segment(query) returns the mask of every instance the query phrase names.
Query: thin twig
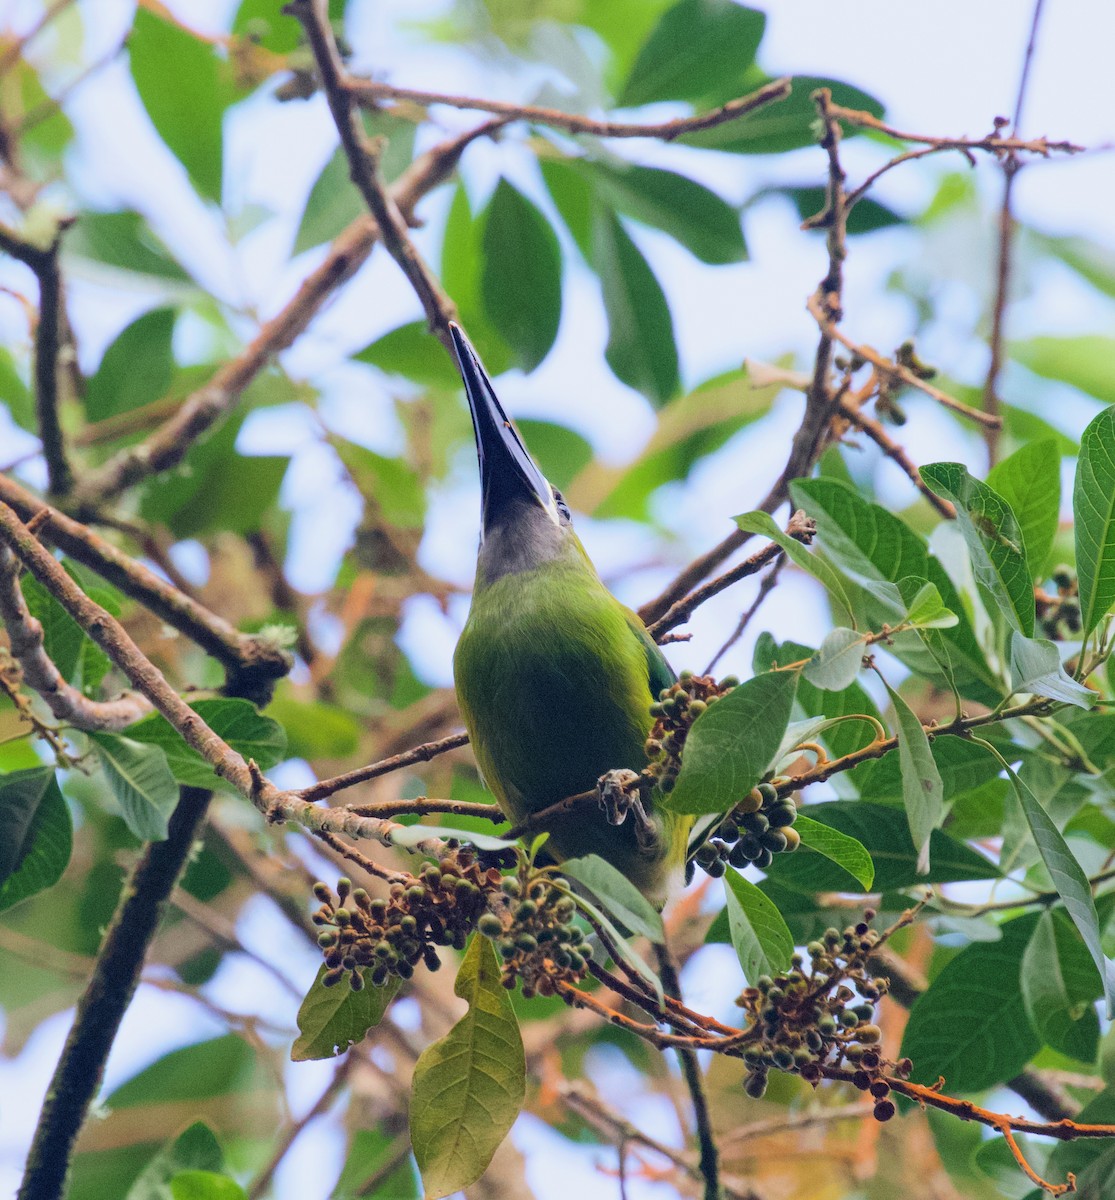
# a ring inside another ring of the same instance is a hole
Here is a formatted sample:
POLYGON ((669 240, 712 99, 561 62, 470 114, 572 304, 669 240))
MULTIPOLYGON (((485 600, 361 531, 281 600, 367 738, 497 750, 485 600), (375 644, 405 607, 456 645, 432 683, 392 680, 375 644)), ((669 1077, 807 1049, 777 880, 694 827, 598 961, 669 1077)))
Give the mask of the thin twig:
MULTIPOLYGON (((301 799, 313 802, 328 798, 338 792, 415 764, 429 761, 436 756, 467 744, 469 739, 467 733, 457 733, 436 741, 417 746, 407 751, 306 787, 296 792, 301 799)), ((429 811, 452 811, 442 808, 429 811)), ((370 815, 391 815, 379 812, 370 815)), ((352 811, 360 811, 355 806, 352 811)))
POLYGON ((720 660, 739 640, 767 597, 777 584, 780 573, 787 561, 783 556, 774 563, 773 568, 761 580, 754 599, 750 606, 744 611, 733 631, 718 649, 704 670, 704 675, 711 675, 720 660))
POLYGON ((591 118, 550 108, 407 88, 378 81, 344 77, 343 86, 363 104, 378 107, 378 102, 385 99, 489 112, 513 120, 521 120, 604 138, 649 138, 669 142, 685 134, 703 130, 741 118, 788 97, 792 90, 792 78, 784 77, 772 81, 746 96, 738 98, 710 111, 659 123, 633 123, 591 118))
MULTIPOLYGON (((1001 155, 1003 190, 998 219, 998 240, 996 278, 989 346, 989 363, 983 394, 983 407, 989 413, 997 415, 1001 409, 998 385, 1003 363, 1003 347, 1006 311, 1008 304, 1015 230, 1013 210, 1013 193, 1016 178, 1024 163, 1016 149, 1001 155)), ((1011 138, 1017 138, 1032 64, 1034 57, 1044 0, 1035 0, 1028 39, 1021 71, 1011 127, 1011 138)), ((994 465, 998 455, 1000 433, 997 426, 986 430, 984 435, 990 464, 994 465)))

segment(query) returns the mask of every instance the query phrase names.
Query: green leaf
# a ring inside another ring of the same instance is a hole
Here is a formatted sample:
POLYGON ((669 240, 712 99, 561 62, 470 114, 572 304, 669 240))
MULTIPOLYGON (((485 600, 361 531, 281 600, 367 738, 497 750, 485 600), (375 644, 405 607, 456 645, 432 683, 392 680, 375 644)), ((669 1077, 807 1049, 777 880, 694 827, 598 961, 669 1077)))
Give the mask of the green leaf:
POLYGON ((519 418, 516 423, 525 441, 546 477, 557 488, 564 491, 591 461, 594 453, 591 443, 579 433, 563 425, 529 418, 519 418))
POLYGON ((764 32, 766 18, 762 13, 727 0, 681 0, 663 14, 640 51, 618 98, 618 104, 623 107, 642 105, 657 100, 696 99, 734 88, 754 59, 764 32))
POLYGON ((485 310, 494 327, 513 350, 517 364, 529 373, 545 358, 556 338, 561 316, 562 289, 560 244, 547 218, 505 178, 500 180, 490 201, 482 238, 483 252, 480 286, 485 310))
POLYGON ((940 827, 945 813, 942 780, 932 753, 927 735, 920 719, 898 693, 887 683, 887 690, 895 710, 898 722, 898 748, 903 790, 903 799, 913 843, 918 850, 918 872, 927 875, 930 865, 930 840, 932 832, 940 827))
POLYGON ((959 617, 946 606, 935 583, 927 582, 919 588, 908 606, 906 621, 910 626, 921 629, 938 629, 955 627, 959 622, 959 617))
POLYGON ((444 1038, 426 1048, 416 1063, 410 1106, 411 1140, 428 1200, 434 1200, 471 1185, 481 1176, 518 1115, 524 1101, 526 1082, 525 1057, 519 1028, 506 990, 501 985, 501 970, 490 940, 474 935, 461 964, 453 990, 469 1003, 469 1011, 444 1038))
POLYGON ((408 323, 389 332, 353 355, 355 360, 372 365, 389 374, 402 376, 413 382, 424 386, 453 390, 460 386, 460 379, 455 367, 438 340, 430 332, 426 322, 422 320, 408 323))
MULTIPOLYGON (((339 1178, 329 1195, 331 1200, 358 1200, 362 1193, 366 1199, 368 1193, 363 1191, 363 1185, 378 1171, 383 1169, 396 1147, 396 1141, 382 1124, 375 1127, 356 1130, 352 1137, 351 1145, 339 1178)), ((408 1155, 371 1196, 382 1200, 419 1200, 421 1195, 416 1172, 408 1155)))
POLYGON ((224 1170, 224 1157, 215 1135, 208 1125, 197 1120, 156 1154, 133 1183, 127 1194, 126 1200, 167 1200, 169 1181, 180 1172, 191 1170, 220 1172, 224 1170))
POLYGON ((739 211, 714 192, 689 177, 671 171, 614 161, 580 159, 572 163, 591 184, 598 198, 607 206, 613 206, 624 215, 667 233, 704 263, 718 265, 744 261, 747 256, 739 211))
POLYGON ((654 943, 663 944, 665 936, 661 916, 624 874, 610 863, 595 854, 579 858, 564 860, 559 868, 563 874, 576 880, 588 888, 613 916, 632 933, 644 936, 654 943))
POLYGON ((1100 413, 1090 423, 1082 436, 1073 497, 1077 567, 1084 637, 1095 628, 1115 603, 1115 404, 1100 413))
POLYGON ((299 1035, 291 1047, 291 1059, 296 1062, 330 1058, 345 1053, 352 1046, 363 1040, 369 1029, 378 1025, 401 986, 401 979, 393 974, 381 988, 366 982, 363 990, 353 991, 346 978, 333 987, 326 988, 321 984, 327 968, 322 964, 296 1015, 299 1035))
MULTIPOLYGON (((276 722, 286 736, 286 750, 279 749, 279 758, 285 757, 310 759, 347 757, 358 749, 362 732, 361 724, 352 713, 338 706, 319 701, 300 701, 289 691, 274 698, 267 709, 268 718, 276 722)), ((134 736, 134 728, 128 732, 134 736)))
POLYGON ((191 1170, 180 1173, 172 1178, 169 1184, 172 1200, 247 1200, 247 1195, 236 1181, 224 1175, 202 1170, 191 1170))
POLYGON ((169 388, 173 374, 172 340, 176 314, 173 308, 159 308, 145 314, 126 327, 108 347, 95 374, 89 379, 85 397, 87 419, 95 422, 140 408, 161 398, 169 388))
POLYGON ((837 627, 829 633, 802 671, 803 678, 821 690, 841 691, 850 686, 855 680, 862 666, 866 647, 863 635, 852 629, 837 627))
POLYGON ((734 521, 742 531, 761 535, 778 544, 795 564, 818 580, 823 585, 830 596, 842 609, 851 624, 855 625, 855 618, 843 583, 838 575, 827 562, 810 552, 799 542, 784 532, 768 513, 758 511, 734 516, 734 521))
POLYGON ((0 774, 0 912, 56 884, 69 862, 72 848, 72 823, 69 809, 60 791, 52 768, 42 767, 0 774))
POLYGON ((1037 337, 1025 342, 1012 345, 1011 356, 1035 373, 1045 378, 1063 382, 1110 405, 1115 403, 1115 378, 1112 374, 1111 364, 1115 355, 1115 339, 1097 335, 1086 335, 1075 337, 1037 337))
MULTIPOLYGON (((891 892, 919 884, 996 879, 1001 873, 988 859, 939 830, 934 830, 930 838, 930 872, 921 876, 917 870, 917 857, 905 812, 899 808, 867 801, 839 801, 808 806, 808 817, 859 841, 871 857, 875 870, 872 889, 878 892, 891 892)), ((801 892, 857 892, 866 890, 861 882, 845 868, 817 854, 778 854, 766 874, 777 883, 801 892)))
POLYGON ((118 269, 174 283, 191 283, 190 277, 171 252, 151 229, 141 214, 130 210, 108 212, 82 212, 62 243, 64 260, 71 256, 88 260, 118 269))
MULTIPOLYGON (((190 706, 213 731, 246 759, 253 759, 263 771, 273 767, 286 756, 286 735, 281 725, 271 718, 260 715, 249 701, 239 698, 217 698, 194 701, 190 706)), ((182 784, 215 789, 227 789, 228 785, 217 776, 203 757, 185 742, 176 729, 160 714, 153 714, 127 729, 127 736, 133 741, 160 748, 175 779, 182 784)))
POLYGON ((1026 1010, 1032 1026, 1044 1043, 1081 1061, 1091 1063, 1095 1058, 1099 1029, 1094 1003, 1099 991, 1090 959, 1067 921, 1058 921, 1052 910, 1046 909, 1041 914, 1023 955, 1021 966, 1021 987, 1026 1010))
POLYGON ((1043 639, 1027 638, 1015 630, 1011 639, 1010 654, 1012 692, 1027 692, 1044 696, 1085 709, 1091 709, 1098 695, 1073 679, 1065 670, 1056 643, 1043 639))
POLYGON ((284 55, 296 49, 300 41, 300 27, 296 18, 283 13, 282 6, 276 5, 275 0, 241 0, 232 24, 231 32, 241 38, 250 37, 254 43, 275 54, 284 55))
POLYGON ((657 407, 662 406, 678 391, 680 381, 673 322, 665 295, 650 266, 614 214, 598 208, 594 216, 592 263, 600 278, 609 327, 605 358, 616 377, 645 396, 657 407))
MULTIPOLYGON (((891 208, 869 197, 864 197, 856 202, 847 215, 846 232, 850 237, 905 223, 905 219, 891 208)), ((785 195, 792 201, 802 222, 824 211, 827 200, 826 189, 822 186, 781 186, 765 189, 757 194, 749 204, 764 195, 773 194, 785 195)))
POLYGON ((1055 439, 1047 438, 1029 442, 995 465, 987 476, 987 483, 1011 506, 1020 526, 1027 560, 1035 578, 1040 578, 1048 561, 1057 529, 1061 498, 1060 452, 1055 439))
MULTIPOLYGON (((819 117, 811 96, 820 87, 829 87, 835 104, 869 112, 878 117, 884 116, 884 106, 872 96, 848 84, 822 77, 795 75, 792 79, 792 93, 787 98, 766 106, 747 116, 706 129, 682 135, 677 141, 687 145, 726 152, 749 154, 775 154, 816 144, 815 123, 819 117)), ((754 68, 747 72, 734 94, 743 94, 770 81, 765 73, 754 68)), ((845 137, 857 134, 857 128, 846 124, 843 128, 845 137)))
POLYGON ((220 204, 222 192, 223 120, 224 110, 238 97, 229 65, 220 61, 214 44, 169 19, 163 19, 142 6, 136 12, 128 44, 131 72, 141 99, 159 135, 190 174, 191 179, 203 196, 220 204))
POLYGON ((66 682, 75 683, 79 682, 82 651, 82 645, 86 636, 81 628, 47 588, 29 574, 24 574, 21 583, 24 599, 31 614, 42 626, 43 648, 66 682))
POLYGON ((928 988, 914 1003, 904 1032, 900 1054, 914 1061, 913 1080, 929 1084, 943 1074, 949 1093, 978 1092, 1014 1077, 1038 1050, 1040 1043, 1027 1018, 1020 982, 1020 962, 1038 917, 1031 914, 1004 923, 999 941, 971 943, 947 963, 928 988))
POLYGON ((156 745, 147 745, 124 737, 102 733, 94 733, 89 736, 111 789, 121 808, 123 817, 130 830, 143 841, 165 840, 169 816, 179 802, 178 786, 171 772, 163 749, 156 745))
POLYGON ((775 975, 788 967, 794 944, 789 928, 775 904, 758 887, 730 868, 724 876, 726 904, 731 942, 738 956, 747 982, 753 986, 760 975, 775 975))
POLYGON ((1101 943, 1099 919, 1087 876, 1049 815, 1033 793, 1012 768, 1004 762, 1004 768, 1019 801, 1040 855, 1053 883, 1093 960, 1103 985, 1108 1019, 1115 1015, 1115 962, 1105 957, 1101 943))
POLYGON ((798 678, 796 671, 779 671, 756 676, 724 695, 694 721, 687 736, 681 767, 674 789, 667 797, 664 805, 673 812, 698 814, 727 812, 762 779, 778 751, 789 722, 798 678))
POLYGON ((865 892, 870 891, 875 875, 875 867, 869 854, 862 843, 832 827, 799 813, 793 825, 800 837, 802 847, 822 855, 853 876, 865 892))
POLYGON ((924 481, 937 493, 951 500, 957 508, 957 522, 968 547, 977 581, 986 589, 1012 626, 1027 636, 1032 636, 1034 629, 1034 598, 1032 578, 1018 521, 1007 502, 989 486, 973 478, 962 464, 941 462, 923 466, 920 471, 924 481))

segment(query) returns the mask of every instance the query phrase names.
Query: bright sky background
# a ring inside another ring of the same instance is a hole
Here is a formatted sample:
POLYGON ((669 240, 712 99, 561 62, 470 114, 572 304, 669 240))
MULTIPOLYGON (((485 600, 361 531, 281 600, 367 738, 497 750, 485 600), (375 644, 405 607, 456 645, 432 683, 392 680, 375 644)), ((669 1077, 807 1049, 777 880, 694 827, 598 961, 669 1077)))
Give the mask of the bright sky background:
MULTIPOLYGON (((308 190, 335 143, 324 104, 245 105, 226 125, 228 209, 264 203, 279 215, 230 253, 216 218, 191 195, 182 170, 149 127, 122 59, 81 90, 67 108, 80 136, 72 167, 85 200, 106 207, 135 206, 220 296, 266 315, 279 308, 321 251, 286 261, 308 190)), ((911 131, 978 135, 1012 108, 1032 9, 1018 0, 939 0, 931 5, 895 4, 893 0, 773 0, 759 60, 768 71, 825 73, 855 83, 886 102, 890 122, 911 131)), ((744 221, 752 260, 736 267, 704 268, 663 236, 640 230, 634 235, 668 283, 686 384, 694 384, 749 357, 769 360, 789 350, 806 362, 816 335, 803 303, 825 268, 821 240, 801 233, 789 205, 772 199, 751 210, 744 221)), ((645 599, 686 559, 726 534, 731 515, 755 506, 776 474, 800 411, 800 397, 786 395, 754 434, 733 443, 660 501, 659 518, 678 535, 670 564, 631 572, 655 551, 648 537, 621 523, 578 522, 591 555, 628 602, 645 599)), ((915 323, 910 303, 885 287, 892 269, 914 265, 956 285, 922 353, 952 377, 977 383, 986 364, 970 333, 981 312, 976 288, 991 278, 994 231, 991 218, 913 265, 910 257, 925 246, 900 230, 854 241, 848 266, 846 324, 855 336, 885 349, 898 345, 915 323)), ((598 292, 583 267, 569 272, 559 344, 536 372, 499 381, 511 412, 564 420, 585 434, 609 462, 633 458, 654 427, 647 403, 611 378, 599 352, 606 338, 598 292)), ((388 393, 371 371, 340 361, 382 333, 420 314, 392 262, 379 252, 283 360, 293 375, 313 375, 327 397, 325 417, 348 436, 389 452, 401 444, 388 393)), ((1115 110, 1108 93, 1115 6, 1091 0, 1048 0, 1021 131, 1105 147, 1115 142, 1115 110)), ((327 586, 360 511, 303 413, 294 409, 253 417, 242 438, 243 451, 293 454, 282 498, 296 512, 289 569, 296 585, 310 592, 327 586)), ((349 20, 355 67, 413 86, 527 100, 521 76, 446 48, 426 50, 407 26, 444 8, 430 0, 351 0, 349 20)), ((1018 216, 1048 233, 1078 233, 1115 246, 1115 154, 1097 152, 1024 170, 1016 189, 1018 216)), ((71 1018, 64 1013, 46 1022, 16 1062, 0 1062, 0 1196, 13 1192, 39 1103, 71 1018)), ((194 1006, 142 988, 108 1066, 110 1088, 167 1049, 219 1032, 194 1006)), ((615 1197, 616 1184, 596 1171, 597 1161, 615 1165, 610 1151, 569 1145, 533 1118, 523 1117, 515 1133, 539 1197, 615 1197)), ((1049 266, 1028 282, 1033 290, 1010 312, 1010 337, 1046 332, 1113 332, 1112 306, 1066 271, 1049 266)), ((775 161, 712 156, 640 143, 624 148, 647 162, 681 161, 729 198, 741 200, 766 182, 820 183, 825 169, 821 152, 808 149, 775 161)), ((468 585, 475 557, 477 486, 472 461, 462 460, 457 484, 434 502, 423 557, 430 569, 468 585)), ((73 314, 86 368, 150 299, 123 299, 91 278, 73 282, 73 314)), ((463 605, 446 621, 432 604, 414 603, 402 639, 426 678, 444 684, 463 605)), ((957 440, 954 424, 928 405, 913 404, 902 436, 919 461, 956 456, 982 468, 981 443, 957 440)), ((318 1122, 300 1140, 278 1179, 281 1200, 324 1200, 319 1156, 339 1144, 328 1122, 318 1122)), ((243 923, 243 937, 305 984, 315 959, 263 901, 243 923)), ((789 574, 755 626, 785 637, 828 619, 809 582, 789 574)), ((703 610, 691 644, 670 651, 678 664, 703 666, 750 597, 730 592, 703 610)), ((629 1098, 634 1081, 618 1056, 595 1076, 606 1097, 650 1131, 670 1141, 678 1136, 671 1113, 629 1098)), ((694 963, 687 981, 696 1003, 723 1010, 739 979, 730 949, 710 946, 694 963)), ((925 204, 942 169, 963 169, 959 158, 893 172, 877 195, 905 212, 925 204)), ((479 194, 502 168, 541 202, 545 199, 512 150, 478 142, 466 157, 468 186, 479 194)), ((114 46, 129 22, 130 5, 115 0, 84 3, 90 59, 114 46)), ((258 996, 261 978, 251 966, 229 958, 207 992, 234 1009, 248 989, 258 996)), ((221 0, 168 0, 168 7, 200 30, 225 29, 235 5, 221 0)), ((307 1109, 327 1079, 328 1067, 308 1063, 288 1069, 291 1093, 307 1109)), ((1091 409, 1066 389, 1048 418, 1078 431, 1091 409)), ((27 28, 40 6, 29 0, 0 0, 0 27, 27 28)), ((854 179, 880 161, 878 148, 850 142, 844 157, 854 179)), ((430 225, 418 240, 435 261, 444 196, 421 208, 430 225)), ((0 338, 26 338, 19 308, 0 294, 0 338)), ((908 483, 887 467, 883 495, 898 509, 912 500, 908 483)), ((1022 372, 1006 376, 1006 397, 1024 405, 1034 388, 1022 372)), ((748 671, 750 639, 721 664, 723 670, 748 671)), ((997 197, 1001 179, 989 162, 980 164, 981 189, 997 197)), ((26 446, 15 432, 0 430, 6 462, 26 446)), ((666 1197, 671 1189, 630 1182, 631 1197, 666 1197)), ((474 115, 447 114, 446 126, 463 129, 474 115)), ((294 1010, 276 996, 276 1016, 290 1023, 294 1010)), ((187 328, 177 349, 192 352, 187 328)))

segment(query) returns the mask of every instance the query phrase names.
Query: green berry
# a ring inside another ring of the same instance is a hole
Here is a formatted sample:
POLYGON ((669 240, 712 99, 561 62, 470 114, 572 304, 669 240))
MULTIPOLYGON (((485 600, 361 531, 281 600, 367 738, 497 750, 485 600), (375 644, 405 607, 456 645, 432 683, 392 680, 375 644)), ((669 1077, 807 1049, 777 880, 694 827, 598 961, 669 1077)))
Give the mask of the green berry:
POLYGON ((497 938, 503 933, 503 924, 499 917, 495 914, 490 912, 486 912, 479 918, 477 927, 481 933, 490 938, 497 938))

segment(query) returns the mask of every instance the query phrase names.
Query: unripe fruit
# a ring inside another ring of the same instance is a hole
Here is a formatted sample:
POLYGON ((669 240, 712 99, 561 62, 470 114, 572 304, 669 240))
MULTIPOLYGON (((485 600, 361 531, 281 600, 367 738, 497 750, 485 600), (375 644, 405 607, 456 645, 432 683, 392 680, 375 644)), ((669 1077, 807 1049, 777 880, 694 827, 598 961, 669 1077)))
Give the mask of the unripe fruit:
POLYGON ((736 806, 736 810, 741 816, 750 813, 758 812, 763 803, 763 797, 756 787, 742 799, 736 806))
POLYGON ((792 827, 781 828, 780 832, 786 841, 785 852, 791 852, 795 851, 800 847, 801 841, 800 835, 797 830, 792 827))
POLYGON ((767 1087, 767 1076, 765 1072, 754 1072, 745 1078, 744 1087, 746 1094, 754 1099, 761 1099, 765 1094, 767 1087))
POLYGON ((772 805, 778 800, 778 793, 776 788, 769 782, 762 782, 756 786, 765 804, 772 805))
POLYGON ((856 1035, 858 1039, 862 1044, 869 1045, 875 1044, 879 1042, 882 1036, 880 1028, 876 1025, 872 1024, 868 1024, 857 1027, 856 1035))

